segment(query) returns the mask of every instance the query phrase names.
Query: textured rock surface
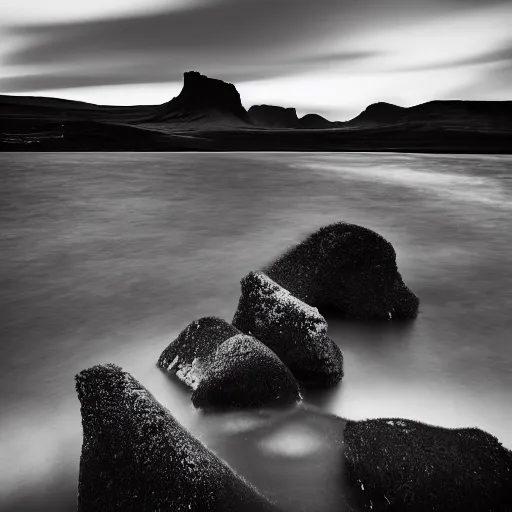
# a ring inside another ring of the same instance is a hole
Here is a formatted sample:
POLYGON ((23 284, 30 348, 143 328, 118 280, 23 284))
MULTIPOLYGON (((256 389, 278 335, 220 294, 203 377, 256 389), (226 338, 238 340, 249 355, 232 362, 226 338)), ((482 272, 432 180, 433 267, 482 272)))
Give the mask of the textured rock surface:
POLYGON ((512 460, 510 455, 492 435, 476 428, 450 429, 436 427, 413 421, 398 419, 379 419, 356 422, 348 421, 345 431, 345 454, 349 479, 359 496, 364 508, 376 511, 385 510, 419 512, 474 512, 478 511, 509 512, 512 508, 512 460))
POLYGON ((164 350, 159 359, 158 364, 164 370, 174 374, 193 390, 192 401, 196 407, 240 407, 265 405, 277 402, 293 402, 300 398, 298 384, 284 364, 271 350, 254 338, 244 335, 236 328, 222 319, 214 317, 206 317, 193 322, 164 350))
POLYGON ((288 290, 295 296, 308 304, 320 307, 332 307, 338 309, 346 318, 361 319, 400 319, 415 318, 418 312, 419 300, 404 283, 396 265, 396 254, 391 244, 378 234, 366 228, 346 223, 335 223, 319 229, 268 266, 264 271, 270 278, 288 290))
POLYGON ((232 407, 259 406, 271 403, 290 403, 300 400, 300 395, 297 382, 289 370, 273 351, 251 336, 237 334, 224 342, 204 361, 204 374, 192 396, 192 401, 196 407, 232 407))
POLYGON ((327 324, 316 308, 309 306, 292 295, 261 272, 251 272, 241 281, 242 292, 232 324, 244 333, 253 335, 275 352, 288 367, 296 378, 305 385, 330 386, 340 381, 343 375, 343 359, 340 349, 327 335, 327 324))
POLYGON ((276 508, 190 434, 150 394, 138 381, 115 365, 101 365, 82 371, 76 378, 76 386, 81 405, 83 432, 84 436, 80 463, 78 512, 93 512, 111 510, 152 512, 158 510, 187 511, 238 511, 270 511, 276 508))
POLYGON ((222 343, 233 336, 240 334, 240 331, 224 320, 216 317, 204 317, 189 324, 179 335, 162 353, 157 364, 164 370, 173 373, 188 386, 195 390, 201 377, 200 361, 204 359, 222 343))

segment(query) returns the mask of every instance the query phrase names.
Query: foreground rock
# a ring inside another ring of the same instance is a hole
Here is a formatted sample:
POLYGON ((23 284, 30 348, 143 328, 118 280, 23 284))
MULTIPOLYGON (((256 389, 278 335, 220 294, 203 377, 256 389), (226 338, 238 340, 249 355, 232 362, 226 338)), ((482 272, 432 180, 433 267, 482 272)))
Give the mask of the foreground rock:
POLYGON ((273 403, 289 403, 298 401, 300 397, 297 381, 275 353, 251 336, 237 334, 224 342, 204 361, 204 374, 192 396, 192 402, 197 407, 238 407, 261 406, 273 403))
POLYGON ((344 433, 348 476, 358 493, 365 507, 374 511, 386 510, 420 512, 473 512, 494 511, 510 512, 512 508, 512 457, 492 435, 476 428, 450 429, 431 426, 410 420, 390 419, 379 419, 357 422, 349 420, 344 433))
POLYGON ((172 341, 159 357, 158 364, 162 369, 175 374, 183 382, 192 389, 197 389, 202 373, 199 367, 199 361, 203 360, 222 343, 231 337, 241 333, 240 331, 222 319, 215 317, 205 317, 194 321, 183 330, 174 341, 172 341))
POLYGON ((391 244, 378 234, 366 228, 346 223, 336 223, 324 227, 309 236, 301 243, 291 249, 263 270, 268 276, 295 296, 308 304, 319 307, 332 307, 341 312, 346 318, 357 319, 408 319, 417 317, 419 300, 404 283, 396 265, 396 254, 391 244))
POLYGON ((236 474, 224 463, 184 429, 163 406, 158 403, 138 381, 115 365, 101 365, 82 371, 76 378, 76 386, 81 406, 84 439, 80 464, 78 496, 78 512, 109 510, 152 512, 158 510, 189 511, 255 511, 272 511, 276 509, 258 491, 236 474))
POLYGON ((192 401, 196 407, 236 407, 259 406, 275 403, 291 403, 300 399, 298 384, 288 369, 276 355, 259 341, 250 336, 245 336, 236 328, 222 319, 214 317, 206 317, 193 322, 164 350, 159 359, 158 364, 164 370, 174 374, 193 390, 192 401))
POLYGON ((340 349, 327 335, 327 324, 316 308, 311 307, 296 298, 261 272, 251 272, 241 281, 242 292, 232 324, 244 333, 253 335, 275 352, 288 367, 296 378, 303 384, 327 387, 337 383, 343 378, 343 359, 340 349))

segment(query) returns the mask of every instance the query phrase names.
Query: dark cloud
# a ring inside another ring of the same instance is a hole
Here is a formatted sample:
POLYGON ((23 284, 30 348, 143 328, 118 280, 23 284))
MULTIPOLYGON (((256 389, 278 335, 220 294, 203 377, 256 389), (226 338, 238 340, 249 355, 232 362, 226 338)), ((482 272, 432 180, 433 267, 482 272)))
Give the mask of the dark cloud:
POLYGON ((182 81, 184 71, 197 69, 206 74, 235 83, 266 78, 280 77, 303 71, 309 71, 320 68, 324 69, 331 65, 342 65, 343 63, 370 58, 379 54, 370 52, 338 52, 308 57, 292 58, 284 62, 269 64, 263 64, 259 66, 251 65, 243 67, 226 64, 220 66, 207 63, 198 66, 186 67, 186 59, 170 59, 169 66, 162 66, 162 60, 158 62, 131 64, 113 69, 108 72, 96 72, 92 70, 87 73, 48 73, 44 72, 0 78, 0 90, 4 92, 27 92, 40 90, 65 89, 78 87, 154 83, 178 82, 182 81))
POLYGON ((473 0, 337 0, 211 0, 186 10, 155 13, 130 17, 77 22, 13 26, 3 29, 23 42, 22 46, 5 57, 5 65, 24 67, 24 75, 0 79, 0 90, 10 92, 104 85, 150 83, 181 81, 183 71, 194 69, 232 82, 270 78, 337 65, 375 55, 371 53, 352 52, 349 46, 332 53, 333 39, 343 47, 342 41, 352 34, 366 33, 384 26, 392 27, 398 19, 420 19, 424 15, 450 11, 463 5, 467 8, 482 4, 473 0), (26 75, 27 67, 32 71, 26 75))
POLYGON ((183 11, 163 12, 127 18, 9 27, 10 32, 26 41, 22 47, 7 56, 6 63, 12 66, 33 66, 42 70, 40 76, 31 75, 5 79, 0 82, 2 90, 28 91, 34 86, 40 85, 39 89, 94 85, 161 82, 180 80, 183 70, 195 69, 232 81, 260 79, 281 76, 322 66, 328 66, 367 57, 367 53, 355 53, 348 48, 332 54, 332 39, 342 40, 345 35, 370 27, 379 19, 380 23, 405 5, 418 10, 433 0, 358 0, 357 5, 351 0, 215 0, 183 11))
POLYGON ((223 0, 191 10, 155 14, 130 18, 93 21, 77 23, 14 27, 10 30, 18 36, 26 37, 28 42, 24 48, 12 54, 8 64, 37 65, 68 64, 80 59, 102 62, 117 58, 131 58, 138 59, 155 54, 162 56, 166 53, 197 56, 198 52, 204 53, 204 59, 214 56, 222 60, 244 55, 257 60, 274 57, 264 52, 279 54, 297 43, 320 41, 343 21, 343 16, 347 0, 238 0, 223 0))

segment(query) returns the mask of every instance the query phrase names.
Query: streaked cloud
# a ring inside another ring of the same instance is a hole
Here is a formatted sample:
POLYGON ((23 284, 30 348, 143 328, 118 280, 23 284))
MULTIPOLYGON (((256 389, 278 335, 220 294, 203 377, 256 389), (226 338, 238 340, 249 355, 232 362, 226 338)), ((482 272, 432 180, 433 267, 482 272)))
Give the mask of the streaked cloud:
POLYGON ((3 9, 2 16, 2 24, 18 24, 39 25, 48 23, 78 21, 99 19, 111 17, 132 16, 154 12, 188 9, 210 0, 88 0, 84 2, 60 0, 16 0, 10 3, 8 7, 3 9))
MULTIPOLYGON (((19 7, 7 8, 8 16, 0 22, 0 31, 6 43, 0 53, 0 91, 7 93, 43 93, 47 91, 76 99, 79 92, 89 91, 88 97, 97 93, 96 103, 105 103, 106 91, 117 88, 119 102, 130 103, 146 87, 154 96, 143 103, 157 103, 167 100, 156 94, 157 84, 178 84, 183 72, 192 69, 236 83, 245 101, 276 103, 309 111, 314 108, 335 118, 377 101, 392 101, 404 105, 443 97, 455 90, 485 89, 482 79, 488 63, 509 61, 511 56, 512 3, 504 1, 448 0, 295 0, 189 0, 137 0, 90 0, 89 5, 70 2, 57 14, 59 1, 41 0, 36 5, 49 7, 40 23, 22 14, 19 7)), ((19 0, 21 4, 35 4, 35 0, 19 0)))

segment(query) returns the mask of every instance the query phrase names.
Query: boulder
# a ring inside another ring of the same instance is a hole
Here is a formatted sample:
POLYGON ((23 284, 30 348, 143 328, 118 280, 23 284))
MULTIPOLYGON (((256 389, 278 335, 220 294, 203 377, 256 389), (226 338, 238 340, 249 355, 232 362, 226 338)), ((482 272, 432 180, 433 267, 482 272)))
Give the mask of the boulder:
POLYGON ((323 227, 292 248, 263 270, 273 280, 299 299, 310 305, 321 308, 334 308, 348 319, 411 319, 417 316, 419 300, 404 283, 397 267, 396 254, 391 244, 378 234, 364 227, 340 222, 323 227))
POLYGON ((117 366, 108 364, 87 369, 76 375, 76 386, 81 407, 84 440, 81 453, 78 492, 78 512, 110 510, 152 512, 157 510, 238 512, 251 511, 275 511, 274 506, 264 497, 182 427, 172 416, 137 380, 117 366))
POLYGON ((495 437, 477 428, 450 429, 428 425, 415 421, 399 419, 377 419, 364 421, 348 421, 344 432, 345 452, 348 478, 364 507, 373 511, 390 510, 401 512, 481 512, 485 511, 508 512, 512 511, 512 459, 508 450, 504 449, 495 437))
POLYGON ((216 317, 204 317, 189 324, 167 348, 163 351, 158 360, 158 366, 164 370, 173 373, 190 388, 196 389, 202 375, 199 362, 202 361, 222 343, 233 336, 240 334, 240 331, 224 320, 216 317))
POLYGON ((242 332, 254 336, 272 350, 288 367, 297 380, 307 386, 329 387, 339 382, 343 375, 343 359, 340 349, 327 335, 327 324, 316 308, 309 306, 295 297, 287 290, 277 284, 261 272, 251 272, 241 280, 242 292, 232 324, 242 332))
POLYGON ((241 334, 237 334, 222 343, 204 362, 204 373, 192 395, 192 401, 195 406, 203 408, 214 407, 240 407, 261 406, 273 403, 292 403, 300 400, 300 394, 297 382, 289 370, 277 356, 274 352, 253 337, 241 334))
POLYGON ((222 319, 214 317, 206 317, 193 322, 182 331, 179 335, 163 352, 157 363, 162 369, 175 375, 193 390, 192 401, 196 407, 242 407, 267 405, 275 403, 291 403, 300 399, 299 387, 291 373, 277 356, 258 340, 250 336, 245 336, 236 328, 222 319))

